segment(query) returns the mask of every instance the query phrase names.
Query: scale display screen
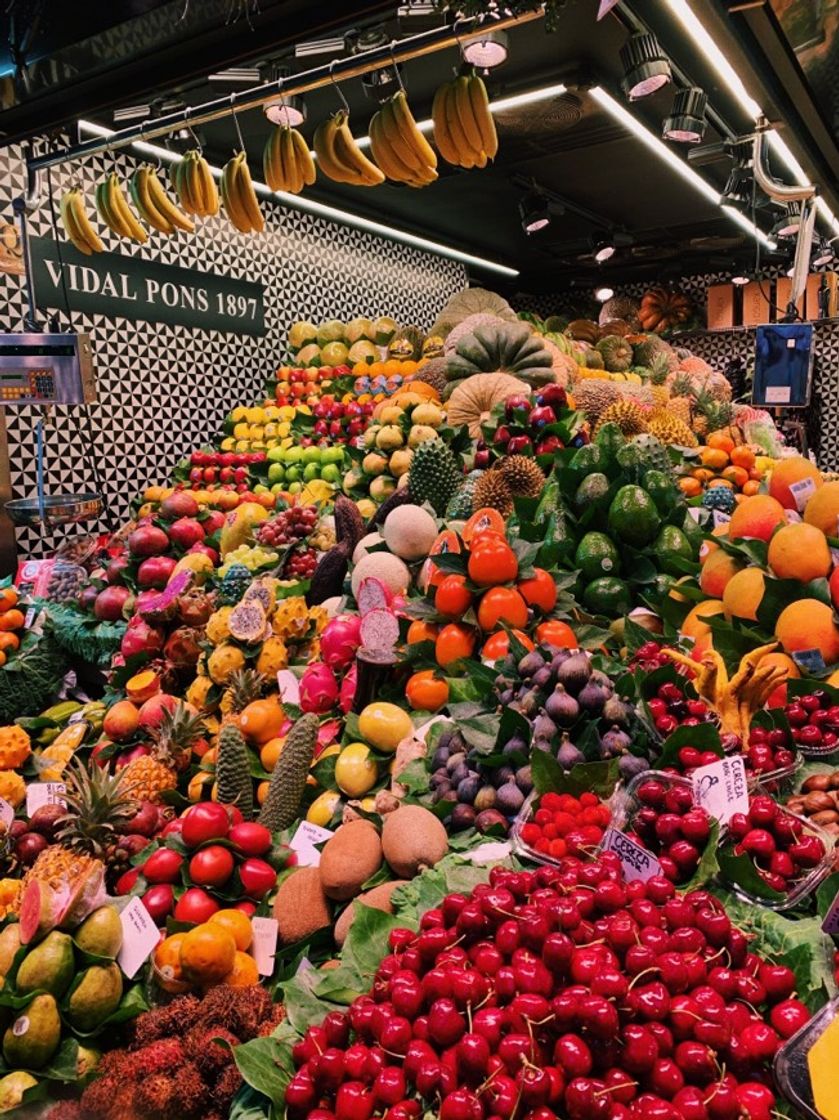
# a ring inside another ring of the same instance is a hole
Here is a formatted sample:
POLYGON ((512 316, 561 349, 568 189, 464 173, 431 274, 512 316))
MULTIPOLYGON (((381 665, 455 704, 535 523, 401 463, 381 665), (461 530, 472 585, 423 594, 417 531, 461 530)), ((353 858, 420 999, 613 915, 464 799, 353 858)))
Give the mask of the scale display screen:
POLYGON ((0 334, 0 407, 30 404, 78 404, 95 400, 95 384, 89 335, 30 333, 12 334, 0 334))

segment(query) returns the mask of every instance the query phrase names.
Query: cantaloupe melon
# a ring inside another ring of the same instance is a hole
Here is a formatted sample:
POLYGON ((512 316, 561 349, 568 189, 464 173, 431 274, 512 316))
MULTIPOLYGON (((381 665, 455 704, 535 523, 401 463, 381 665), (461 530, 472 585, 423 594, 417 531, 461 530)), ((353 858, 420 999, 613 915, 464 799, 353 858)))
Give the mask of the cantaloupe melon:
POLYGON ((368 577, 372 577, 378 579, 395 594, 403 594, 408 588, 411 581, 410 573, 404 561, 397 556, 384 552, 374 552, 366 554, 354 567, 351 579, 352 593, 356 595, 362 580, 368 577))
POLYGON ((383 537, 391 553, 407 561, 414 561, 427 556, 437 536, 438 530, 436 520, 425 508, 412 504, 405 504, 394 509, 387 515, 383 528, 383 537))

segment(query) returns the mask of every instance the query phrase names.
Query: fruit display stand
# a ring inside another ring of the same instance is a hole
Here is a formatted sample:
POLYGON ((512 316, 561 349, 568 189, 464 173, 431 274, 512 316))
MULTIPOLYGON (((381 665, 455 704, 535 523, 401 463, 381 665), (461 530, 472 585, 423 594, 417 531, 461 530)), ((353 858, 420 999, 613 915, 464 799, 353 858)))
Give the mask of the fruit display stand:
POLYGON ((31 1108, 50 1120, 236 1117, 549 1120, 767 1118, 809 1090, 792 1088, 788 1072, 801 1033, 835 994, 837 782, 839 628, 833 548, 839 485, 784 448, 768 417, 738 412, 720 375, 653 334, 518 318, 498 296, 473 290, 451 302, 426 338, 387 319, 298 324, 264 397, 235 406, 216 441, 176 465, 171 483, 139 494, 132 523, 82 562, 75 600, 50 604, 63 647, 106 660, 105 695, 35 698, 0 727, 0 812, 5 830, 0 951, 5 1008, 0 1108, 31 1108))

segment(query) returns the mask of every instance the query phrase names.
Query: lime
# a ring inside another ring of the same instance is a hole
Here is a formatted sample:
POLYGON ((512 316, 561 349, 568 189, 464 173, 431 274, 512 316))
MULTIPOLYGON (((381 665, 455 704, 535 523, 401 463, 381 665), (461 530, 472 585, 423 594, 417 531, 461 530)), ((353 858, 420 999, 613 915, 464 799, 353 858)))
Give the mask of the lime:
POLYGON ((578 544, 574 558, 574 566, 580 569, 583 581, 587 581, 609 575, 616 575, 620 570, 620 557, 614 543, 606 534, 596 531, 590 531, 584 535, 578 544))

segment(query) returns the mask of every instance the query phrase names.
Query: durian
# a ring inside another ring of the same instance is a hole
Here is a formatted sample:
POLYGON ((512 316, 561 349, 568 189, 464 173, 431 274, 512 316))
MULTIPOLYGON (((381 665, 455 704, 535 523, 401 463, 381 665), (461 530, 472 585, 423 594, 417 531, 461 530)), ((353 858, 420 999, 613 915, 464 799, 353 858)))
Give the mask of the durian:
MULTIPOLYGON (((420 366, 412 380, 422 382, 430 386, 442 395, 447 386, 448 382, 446 375, 448 360, 442 356, 437 356, 429 360, 420 366)), ((407 385, 410 387, 410 380, 407 385)))
POLYGON ((426 501, 430 503, 438 515, 442 516, 449 501, 462 481, 462 474, 452 450, 438 437, 421 443, 415 448, 410 468, 408 488, 412 501, 419 505, 426 501))
POLYGON ((698 447, 698 441, 696 436, 686 424, 674 416, 668 410, 660 409, 651 414, 646 423, 647 430, 664 444, 686 447, 698 447))
POLYGON ((492 508, 498 510, 505 518, 513 512, 513 497, 509 486, 500 470, 492 470, 484 473, 476 483, 472 501, 473 511, 484 508, 492 508))
POLYGON ((635 401, 624 399, 616 402, 608 407, 601 415, 594 429, 595 436, 599 427, 606 423, 615 423, 624 435, 628 437, 640 434, 648 430, 647 419, 642 409, 635 401))
POLYGON ((545 484, 545 475, 534 460, 522 455, 514 455, 502 460, 499 468, 511 492, 515 496, 538 497, 541 493, 545 484))
POLYGON ((621 393, 616 383, 607 381, 586 379, 577 382, 573 388, 573 393, 576 407, 586 415, 592 424, 596 424, 602 414, 608 407, 621 399, 621 393))

